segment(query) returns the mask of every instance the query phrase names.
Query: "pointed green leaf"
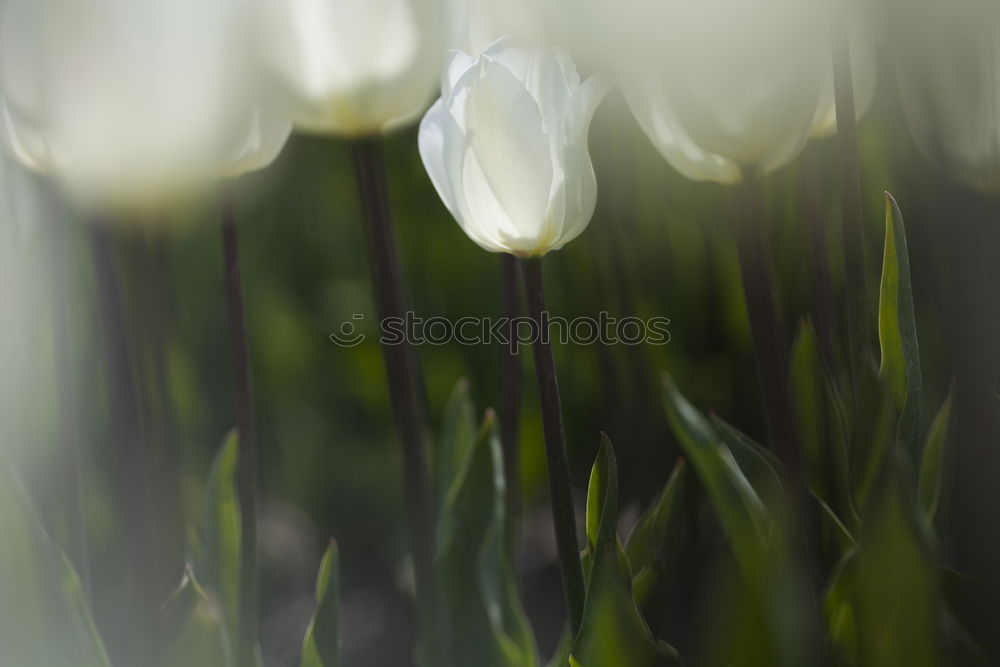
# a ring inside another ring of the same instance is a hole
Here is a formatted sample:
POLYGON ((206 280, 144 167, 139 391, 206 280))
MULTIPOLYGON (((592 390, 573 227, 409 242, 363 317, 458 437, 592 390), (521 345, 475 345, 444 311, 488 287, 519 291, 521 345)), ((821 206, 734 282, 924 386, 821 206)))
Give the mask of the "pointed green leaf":
POLYGON ((470 395, 469 381, 463 378, 458 381, 452 391, 447 402, 443 419, 441 435, 435 455, 435 473, 436 507, 442 508, 451 485, 458 476, 460 468, 468 459, 469 451, 475 446, 479 428, 470 395))
POLYGON ((919 495, 921 503, 928 516, 933 518, 937 514, 945 465, 946 452, 954 390, 953 385, 944 403, 935 417, 929 429, 922 454, 919 477, 919 495))
MULTIPOLYGON (((238 496, 238 474, 239 456, 238 437, 236 431, 230 431, 215 457, 207 482, 201 535, 202 555, 201 560, 195 562, 195 571, 202 585, 212 598, 218 601, 227 628, 239 628, 240 611, 241 530, 241 515, 238 496)), ((232 654, 237 655, 236 631, 230 633, 232 654)))
POLYGON ((845 410, 835 387, 820 356, 816 334, 811 322, 806 320, 801 325, 793 347, 791 363, 791 387, 802 445, 806 482, 814 493, 842 516, 851 518, 848 441, 845 410))
POLYGON ((897 203, 889 193, 885 193, 886 234, 879 305, 879 334, 881 350, 880 376, 890 389, 900 412, 899 437, 911 458, 911 462, 916 463, 919 453, 919 405, 922 380, 905 229, 897 203))
POLYGON ((83 596, 82 585, 70 562, 44 530, 17 473, 0 456, 0 532, 4 542, 0 550, 0 664, 15 666, 71 665, 83 667, 109 667, 108 658, 83 596))
POLYGON ((444 604, 452 623, 451 633, 455 663, 502 667, 537 667, 537 654, 534 639, 519 600, 515 577, 507 559, 504 543, 505 485, 501 447, 494 413, 489 410, 472 446, 465 450, 464 459, 457 465, 442 507, 441 526, 437 562, 442 581, 444 604))
POLYGON ((773 453, 716 415, 711 415, 710 420, 718 435, 731 452, 739 468, 751 486, 767 507, 777 509, 784 504, 785 500, 781 478, 779 472, 783 468, 773 453))
POLYGON ((179 587, 166 602, 161 613, 161 622, 170 634, 171 639, 167 652, 166 667, 189 667, 195 665, 211 665, 221 667, 234 667, 231 638, 219 601, 210 592, 206 592, 198 583, 191 567, 187 567, 179 587))
MULTIPOLYGON (((684 497, 688 487, 688 478, 684 461, 680 460, 675 466, 672 473, 659 497, 639 519, 626 541, 625 552, 637 580, 642 575, 644 586, 649 586, 659 573, 672 570, 680 549, 681 536, 685 528, 684 497)), ((644 601, 638 598, 640 604, 644 601)))
POLYGON ((752 572, 759 562, 761 546, 770 543, 773 526, 763 503, 737 464, 730 450, 702 414, 683 397, 669 376, 664 376, 665 403, 668 419, 681 444, 682 449, 704 485, 708 497, 738 559, 748 572, 752 572))
POLYGON ((340 600, 340 564, 339 551, 336 541, 331 540, 319 566, 315 592, 317 607, 315 613, 307 628, 303 642, 299 667, 341 667, 340 600))
POLYGON ((603 435, 602 444, 592 471, 588 499, 588 524, 592 513, 597 524, 594 534, 592 560, 587 588, 587 595, 581 629, 574 642, 569 664, 581 667, 599 667, 612 664, 633 667, 654 667, 679 664, 676 651, 653 637, 632 595, 630 568, 616 533, 618 498, 618 469, 613 449, 607 437, 603 435))

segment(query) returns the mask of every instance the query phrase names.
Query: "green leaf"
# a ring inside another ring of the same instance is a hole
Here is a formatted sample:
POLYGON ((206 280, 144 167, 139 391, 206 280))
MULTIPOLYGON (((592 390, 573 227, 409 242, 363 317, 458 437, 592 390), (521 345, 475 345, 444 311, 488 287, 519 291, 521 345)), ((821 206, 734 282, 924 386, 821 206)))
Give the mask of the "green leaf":
POLYGON ((503 544, 504 534, 506 484, 504 480, 502 454, 495 414, 489 410, 473 444, 465 450, 464 459, 450 469, 454 472, 441 512, 437 563, 441 578, 445 609, 452 624, 453 656, 457 665, 474 665, 505 667, 536 667, 538 660, 534 639, 519 600, 515 578, 503 544))
POLYGON ((919 457, 919 405, 922 380, 905 229, 897 203, 889 193, 885 193, 886 234, 879 305, 879 334, 881 350, 880 376, 890 389, 900 412, 899 437, 915 465, 919 457))
POLYGON ((108 667, 109 661, 102 641, 95 627, 83 595, 81 582, 69 561, 43 528, 18 475, 4 459, 0 456, 0 534, 4 538, 0 550, 0 665, 20 666, 70 665, 84 667, 108 667))
POLYGON ((167 667, 182 667, 203 666, 234 667, 231 636, 218 599, 201 587, 195 578, 192 568, 188 566, 178 588, 166 602, 161 612, 161 623, 165 628, 170 641, 165 662, 167 667))
POLYGON ((435 457, 436 505, 439 509, 443 507, 451 486, 459 476, 460 469, 468 461, 469 453, 475 445, 479 429, 473 405, 470 398, 469 381, 463 378, 456 383, 449 397, 443 418, 441 435, 435 457))
POLYGON ((752 574, 760 563, 761 546, 771 543, 773 524, 763 503, 737 464, 731 452, 703 415, 694 408, 681 394, 669 376, 664 376, 666 413, 672 428, 680 442, 682 449, 704 485, 709 499, 735 554, 747 573, 752 574))
POLYGON ((632 585, 634 598, 641 607, 657 581, 666 574, 673 571, 679 555, 682 538, 686 530, 685 496, 688 489, 688 474, 684 460, 679 460, 659 497, 638 520, 625 544, 625 554, 634 573, 632 585))
POLYGON ((785 501, 781 477, 778 471, 782 470, 782 466, 773 453, 716 415, 710 415, 711 422, 721 440, 729 449, 739 468, 757 494, 768 508, 773 510, 782 507, 785 501))
POLYGON ((848 594, 855 623, 857 664, 884 667, 937 667, 943 648, 940 619, 943 601, 937 558, 929 542, 923 521, 908 483, 903 482, 899 463, 894 461, 885 467, 866 510, 863 531, 859 538, 855 580, 848 594))
MULTIPOLYGON (((228 628, 235 629, 240 626, 241 514, 238 496, 238 474, 239 456, 238 437, 235 429, 227 435, 213 462, 206 487, 201 536, 201 553, 194 570, 205 589, 213 599, 217 601, 228 628)), ((232 654, 237 655, 237 634, 234 629, 230 634, 232 654)))
POLYGON ((633 597, 628 562, 616 533, 618 497, 618 469, 613 449, 607 437, 603 435, 602 444, 592 471, 588 497, 588 525, 593 513, 595 524, 592 559, 583 618, 580 631, 574 642, 569 664, 579 667, 601 667, 605 665, 619 665, 623 667, 654 667, 679 664, 679 658, 672 648, 654 638, 633 597))
POLYGON ((300 667, 341 667, 340 598, 340 564, 339 551, 336 541, 331 541, 320 563, 315 592, 317 607, 313 617, 308 626, 303 640, 300 667))
POLYGON ((810 320, 802 321, 793 347, 791 363, 791 385, 802 446, 806 480, 810 488, 818 497, 844 517, 854 517, 850 497, 849 460, 846 416, 842 401, 822 361, 815 331, 810 320))
POLYGON ((954 392, 953 384, 944 403, 935 417, 929 429, 922 454, 919 477, 919 495, 922 506, 929 517, 933 518, 937 514, 945 464, 945 457, 954 392))

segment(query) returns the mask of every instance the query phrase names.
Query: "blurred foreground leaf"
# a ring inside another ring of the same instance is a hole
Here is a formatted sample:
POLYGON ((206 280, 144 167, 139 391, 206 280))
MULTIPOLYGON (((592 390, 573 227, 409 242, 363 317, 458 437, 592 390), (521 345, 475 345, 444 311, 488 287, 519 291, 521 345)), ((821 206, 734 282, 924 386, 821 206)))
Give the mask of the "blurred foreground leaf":
POLYGON ((812 491, 841 517, 856 525, 854 512, 850 499, 849 460, 845 409, 822 361, 815 330, 808 320, 802 323, 793 346, 791 365, 791 386, 801 438, 807 483, 812 491))
POLYGON ((108 667, 109 661, 102 641, 92 620, 83 595, 81 582, 71 564, 42 527, 18 476, 5 460, 0 459, 0 532, 3 542, 0 552, 0 665, 15 667, 43 667, 69 665, 84 667, 108 667))
POLYGON ((227 628, 231 629, 229 634, 232 654, 237 655, 236 632, 240 622, 241 516, 238 497, 237 480, 239 458, 238 437, 235 430, 228 434, 214 459, 206 487, 205 502, 201 532, 201 551, 194 563, 194 570, 199 580, 211 597, 218 602, 227 628))
POLYGON ((178 588, 166 602, 161 613, 161 621, 166 628, 170 641, 165 664, 169 667, 235 667, 230 633, 218 600, 199 585, 192 570, 188 566, 178 588))
POLYGON ((915 466, 919 457, 919 446, 921 371, 906 237, 902 217, 896 202, 889 193, 885 193, 886 232, 880 294, 878 326, 881 351, 880 377, 888 384, 900 412, 899 425, 899 439, 906 449, 911 462, 915 466))
POLYGON ((944 403, 935 417, 929 429, 921 458, 919 478, 919 495, 922 506, 927 515, 933 519, 937 512, 946 462, 946 453, 954 391, 953 385, 944 403))
POLYGON ((633 572, 632 590, 637 603, 641 608, 658 580, 674 569, 678 560, 686 521, 684 503, 688 485, 688 474, 684 460, 679 460, 659 497, 638 520, 625 544, 625 553, 633 572))
POLYGON ((340 566, 339 551, 336 541, 331 541, 320 563, 315 592, 317 608, 308 626, 303 641, 299 667, 341 667, 340 600, 340 566))
POLYGON ((669 376, 664 376, 665 404, 668 418, 686 456, 698 474, 733 550, 748 575, 756 571, 760 558, 762 545, 769 543, 773 536, 773 524, 762 501, 737 464, 731 452, 708 422, 681 394, 669 376))
MULTIPOLYGON (((450 471, 453 477, 448 483, 437 479, 438 487, 447 486, 439 520, 437 565, 441 580, 447 617, 450 621, 455 664, 506 667, 536 667, 538 660, 534 637, 519 600, 515 577, 503 544, 505 515, 505 484, 501 449, 494 412, 489 411, 470 447, 455 443, 456 460, 438 470, 450 471)), ((466 420, 470 409, 453 403, 448 410, 460 420, 466 420)), ((468 402, 467 394, 463 390, 453 401, 468 402)))

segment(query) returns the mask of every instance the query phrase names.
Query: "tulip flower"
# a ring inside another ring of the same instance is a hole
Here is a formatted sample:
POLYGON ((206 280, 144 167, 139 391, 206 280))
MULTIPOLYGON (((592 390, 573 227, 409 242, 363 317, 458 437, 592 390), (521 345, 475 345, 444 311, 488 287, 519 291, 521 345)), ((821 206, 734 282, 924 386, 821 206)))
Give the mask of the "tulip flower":
POLYGON ((596 181, 588 150, 588 133, 592 116, 607 89, 604 83, 594 77, 582 83, 569 57, 561 49, 520 50, 505 40, 499 40, 476 59, 456 51, 452 56, 444 77, 442 96, 426 114, 420 126, 419 146, 424 165, 440 197, 466 234, 484 249, 524 257, 539 257, 561 248, 585 230, 593 214, 596 200, 596 181))
POLYGON ((688 178, 731 184, 741 181, 747 173, 766 174, 793 160, 808 140, 817 108, 829 41, 818 31, 814 4, 808 0, 762 0, 753 3, 740 0, 665 1, 649 18, 658 33, 651 38, 640 34, 635 41, 633 71, 623 80, 627 101, 640 126, 667 161, 688 178))
POLYGON ((896 74, 905 123, 919 151, 930 163, 938 166, 965 185, 987 193, 1000 193, 1000 114, 996 105, 1000 96, 1000 51, 997 47, 997 35, 1000 28, 1000 10, 995 3, 981 0, 957 0, 950 2, 935 0, 922 0, 907 5, 907 12, 896 25, 896 74))
POLYGON ((444 54, 445 23, 444 0, 256 0, 263 56, 296 127, 311 132, 353 137, 382 133, 414 121, 430 101, 444 54))
POLYGON ((254 80, 256 73, 247 63, 248 33, 240 22, 239 4, 233 0, 9 0, 0 15, 0 90, 2 94, 2 135, 15 157, 29 168, 58 176, 77 200, 90 208, 129 207, 161 203, 204 186, 212 177, 237 174, 266 165, 277 154, 289 133, 289 123, 260 107, 254 80))
MULTIPOLYGON (((467 235, 487 251, 508 253, 520 258, 530 316, 541 332, 546 309, 539 257, 562 247, 585 230, 593 214, 596 200, 596 181, 588 150, 588 131, 593 114, 607 87, 596 77, 582 83, 570 58, 561 49, 519 49, 508 39, 500 39, 476 58, 454 51, 444 74, 441 97, 424 116, 419 133, 419 149, 426 169, 441 199, 467 235)), ((534 343, 535 368, 542 411, 554 525, 571 632, 578 631, 583 611, 584 585, 578 550, 559 391, 553 354, 546 336, 536 336, 534 343)))

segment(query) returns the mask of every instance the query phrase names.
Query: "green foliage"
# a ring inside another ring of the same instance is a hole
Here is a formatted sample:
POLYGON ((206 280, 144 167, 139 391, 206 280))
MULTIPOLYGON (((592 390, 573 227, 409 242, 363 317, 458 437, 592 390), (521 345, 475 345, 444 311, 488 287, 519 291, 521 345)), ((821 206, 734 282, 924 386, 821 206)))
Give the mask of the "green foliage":
POLYGON ((494 413, 489 410, 479 429, 470 428, 473 411, 466 386, 460 385, 452 394, 445 422, 438 472, 452 474, 449 480, 437 479, 437 488, 447 488, 439 515, 437 564, 450 631, 454 664, 506 667, 536 667, 538 660, 534 637, 519 600, 515 575, 506 555, 504 541, 506 483, 504 477, 501 447, 494 413), (476 434, 470 443, 460 434, 476 434))
POLYGON ((227 436, 216 455, 207 481, 200 542, 202 550, 194 560, 193 569, 205 588, 218 603, 226 625, 230 630, 231 649, 233 656, 238 653, 236 630, 239 626, 240 610, 241 532, 241 517, 238 495, 237 480, 239 460, 238 435, 232 430, 227 436))
POLYGON ((851 504, 848 442, 846 413, 834 383, 830 378, 820 356, 816 333, 808 319, 802 323, 793 345, 791 361, 791 387, 803 451, 804 474, 810 490, 824 503, 834 509, 852 525, 856 525, 856 514, 851 504))
POLYGON ((218 600, 205 591, 196 580, 193 571, 188 566, 178 588, 166 602, 161 613, 161 621, 169 641, 165 663, 167 667, 235 667, 230 630, 218 600))
POLYGON ((625 543, 625 553, 633 572, 632 589, 635 598, 640 607, 647 601, 658 581, 676 569, 681 544, 687 529, 685 499, 689 486, 689 474, 684 461, 680 460, 675 466, 667 483, 657 499, 640 517, 625 543))
POLYGON ((879 306, 878 330, 881 348, 880 376, 890 388, 900 414, 899 427, 899 439, 907 449, 913 463, 919 459, 920 393, 922 384, 919 352, 906 237, 902 217, 896 201, 889 193, 885 193, 885 223, 886 233, 879 306))
POLYGON ((341 667, 340 598, 340 562, 339 551, 336 541, 331 541, 321 561, 316 584, 316 596, 317 608, 304 636, 299 667, 341 667))
POLYGON ((17 474, 6 460, 0 457, 0 532, 4 543, 0 550, 0 664, 15 666, 40 666, 71 665, 83 667, 109 667, 108 657, 84 599, 81 583, 73 567, 42 526, 17 474))
POLYGON ((937 514, 946 462, 946 450, 948 439, 954 392, 953 386, 945 401, 935 417, 929 429, 922 454, 919 477, 919 497, 924 510, 932 518, 937 514))
POLYGON ((631 570, 616 531, 618 504, 618 470, 613 448, 605 435, 591 474, 587 502, 587 530, 591 561, 583 620, 579 634, 574 642, 569 663, 573 667, 599 667, 612 664, 624 667, 655 667, 680 664, 677 654, 670 646, 654 638, 633 597, 631 570))

